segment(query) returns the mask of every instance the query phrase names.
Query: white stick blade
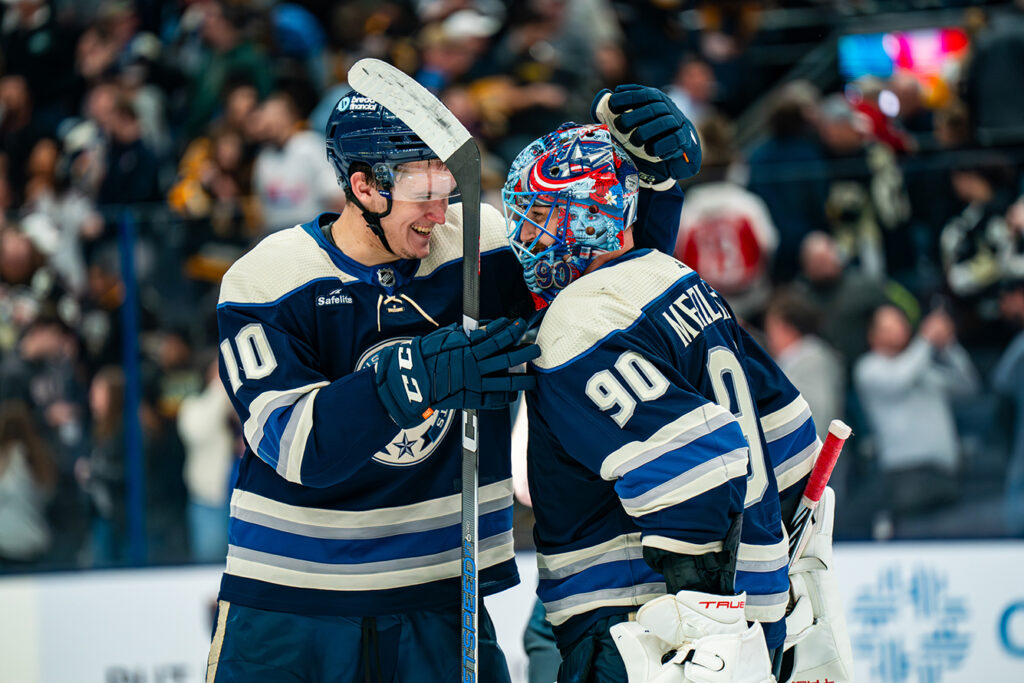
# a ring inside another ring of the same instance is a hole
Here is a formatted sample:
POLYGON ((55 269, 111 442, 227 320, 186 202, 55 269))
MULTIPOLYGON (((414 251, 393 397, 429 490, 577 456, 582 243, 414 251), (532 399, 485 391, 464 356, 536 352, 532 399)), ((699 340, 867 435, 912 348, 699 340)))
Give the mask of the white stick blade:
POLYGON ((374 100, 392 112, 420 137, 442 160, 446 160, 471 137, 469 132, 447 108, 432 94, 412 78, 393 66, 377 59, 365 58, 356 62, 348 71, 348 84, 361 94, 374 100))

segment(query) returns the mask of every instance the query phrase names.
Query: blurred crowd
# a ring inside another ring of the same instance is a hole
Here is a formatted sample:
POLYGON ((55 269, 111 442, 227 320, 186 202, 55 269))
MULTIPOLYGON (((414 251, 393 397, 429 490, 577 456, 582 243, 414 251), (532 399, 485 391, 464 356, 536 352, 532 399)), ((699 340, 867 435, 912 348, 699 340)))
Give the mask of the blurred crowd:
POLYGON ((690 181, 675 254, 719 289, 806 396, 822 434, 831 418, 844 418, 856 433, 834 479, 840 503, 839 538, 881 538, 1024 535, 1024 336, 1024 204, 1021 169, 1024 152, 1024 12, 1012 3, 862 1, 744 2, 573 0, 306 0, 287 4, 258 0, 2 0, 0 17, 0 571, 222 560, 227 543, 228 494, 241 436, 217 372, 215 309, 220 278, 230 264, 260 237, 345 203, 324 153, 323 129, 353 60, 369 56, 390 60, 437 94, 474 134, 483 150, 485 199, 497 206, 508 163, 524 145, 566 120, 585 121, 595 92, 631 81, 662 87, 701 130, 705 169, 690 181), (902 18, 963 28, 969 49, 937 94, 907 72, 844 82, 837 73, 793 78, 801 61, 815 61, 842 28, 883 10, 902 18))

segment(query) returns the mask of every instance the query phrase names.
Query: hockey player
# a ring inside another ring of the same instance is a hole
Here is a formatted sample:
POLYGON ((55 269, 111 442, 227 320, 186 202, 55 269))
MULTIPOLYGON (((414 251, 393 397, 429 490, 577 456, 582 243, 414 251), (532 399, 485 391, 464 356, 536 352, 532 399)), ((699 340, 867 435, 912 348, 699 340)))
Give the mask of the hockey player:
POLYGON ((564 659, 558 680, 564 681, 654 681, 769 681, 769 650, 783 643, 788 595, 786 539, 780 510, 798 498, 819 445, 807 404, 764 351, 740 328, 728 304, 692 270, 664 253, 633 248, 639 179, 633 162, 605 126, 568 124, 528 146, 514 162, 502 195, 510 240, 534 297, 548 307, 536 339, 543 353, 534 363, 538 388, 529 394, 529 483, 535 514, 540 582, 538 588, 564 659))
MULTIPOLYGON (((376 102, 353 92, 340 99, 327 125, 327 154, 348 197, 343 214, 322 214, 305 223, 269 236, 232 266, 223 281, 218 310, 222 378, 243 426, 246 448, 231 501, 230 541, 208 671, 207 681, 450 681, 460 678, 460 455, 456 408, 478 408, 481 439, 478 541, 481 596, 513 586, 518 579, 513 558, 508 403, 533 382, 531 376, 509 376, 509 368, 537 356, 535 346, 518 347, 525 323, 498 317, 467 338, 461 327, 461 206, 452 203, 458 192, 450 172, 409 128, 376 102)), ((481 316, 492 319, 529 300, 497 209, 481 206, 481 316)), ((485 608, 481 603, 479 645, 481 681, 508 681, 508 671, 485 608)))

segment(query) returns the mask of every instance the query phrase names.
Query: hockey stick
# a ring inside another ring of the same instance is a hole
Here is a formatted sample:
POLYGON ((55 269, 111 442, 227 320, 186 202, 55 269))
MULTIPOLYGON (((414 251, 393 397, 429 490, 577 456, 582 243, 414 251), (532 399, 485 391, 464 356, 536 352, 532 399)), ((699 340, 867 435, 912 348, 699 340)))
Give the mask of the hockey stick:
MULTIPOLYGON (((453 174, 461 195, 463 211, 463 324, 467 333, 477 328, 479 317, 479 238, 481 170, 479 149, 468 131, 438 99, 413 79, 393 66, 377 59, 361 59, 348 71, 348 82, 357 91, 386 107, 420 137, 438 156, 453 174)), ((478 508, 478 471, 477 410, 463 410, 463 439, 461 518, 462 528, 461 580, 462 594, 460 602, 462 638, 463 683, 474 683, 477 677, 478 645, 478 547, 477 530, 478 508)))
MULTIPOLYGON (((792 567, 802 554, 809 539, 808 533, 812 526, 813 514, 824 493, 832 472, 844 445, 852 431, 842 420, 834 419, 830 424, 826 439, 818 454, 790 526, 792 530, 789 541, 789 557, 788 568, 792 567)), ((781 673, 784 645, 780 645, 772 654, 773 674, 778 679, 781 673)))

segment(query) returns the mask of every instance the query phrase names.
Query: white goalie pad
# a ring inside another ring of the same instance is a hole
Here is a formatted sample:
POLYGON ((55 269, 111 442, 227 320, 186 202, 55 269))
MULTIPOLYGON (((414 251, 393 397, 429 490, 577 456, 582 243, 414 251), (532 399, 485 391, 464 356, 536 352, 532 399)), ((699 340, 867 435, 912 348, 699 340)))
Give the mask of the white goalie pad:
POLYGON ((810 537, 803 554, 790 570, 790 577, 793 607, 786 619, 787 634, 785 649, 793 649, 794 667, 789 680, 828 680, 837 683, 850 683, 853 679, 853 667, 852 652, 841 601, 831 572, 832 560, 832 536, 834 519, 835 497, 832 488, 827 488, 815 512, 810 537))
POLYGON ((772 682, 770 660, 760 625, 747 626, 743 612, 745 596, 724 596, 688 591, 682 591, 675 595, 662 596, 645 604, 637 613, 636 621, 617 624, 610 630, 626 668, 629 683, 767 683, 772 682))

